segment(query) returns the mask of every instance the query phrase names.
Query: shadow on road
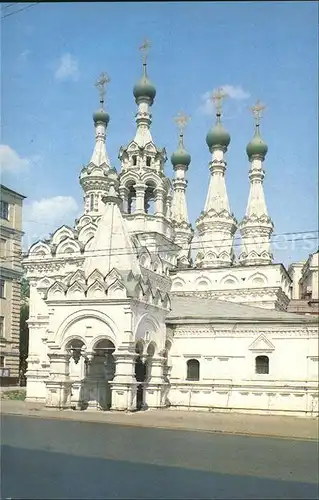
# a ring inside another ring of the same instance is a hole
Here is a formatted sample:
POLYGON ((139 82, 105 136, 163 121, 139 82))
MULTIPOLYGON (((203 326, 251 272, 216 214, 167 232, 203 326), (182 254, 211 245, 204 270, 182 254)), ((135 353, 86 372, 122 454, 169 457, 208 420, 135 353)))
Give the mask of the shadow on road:
POLYGON ((305 499, 318 499, 318 487, 314 484, 217 473, 173 467, 136 463, 99 458, 90 458, 45 451, 25 449, 3 445, 1 457, 2 494, 1 498, 22 499, 28 498, 45 500, 50 499, 111 499, 122 498, 193 499, 238 499, 242 498, 261 499, 305 499))

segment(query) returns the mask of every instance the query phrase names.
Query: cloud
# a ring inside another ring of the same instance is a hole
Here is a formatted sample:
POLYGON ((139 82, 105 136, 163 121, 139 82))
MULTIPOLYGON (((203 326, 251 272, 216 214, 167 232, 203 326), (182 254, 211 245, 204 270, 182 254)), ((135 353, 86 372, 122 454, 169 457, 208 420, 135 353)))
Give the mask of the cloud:
POLYGON ((28 248, 33 242, 39 239, 46 238, 60 226, 64 224, 73 225, 74 218, 79 215, 79 207, 75 199, 70 196, 57 196, 49 198, 44 198, 25 203, 23 217, 23 225, 25 233, 24 242, 24 248, 28 248))
POLYGON ((17 173, 28 168, 31 163, 31 159, 27 158, 21 158, 17 152, 7 145, 0 145, 0 167, 1 173, 6 172, 13 173, 17 173))
MULTIPOLYGON (((228 98, 234 101, 242 101, 247 99, 250 97, 250 93, 246 91, 240 86, 236 86, 228 84, 226 84, 219 87, 227 94, 228 98)), ((199 111, 203 114, 211 115, 215 113, 215 106, 213 102, 210 98, 213 91, 208 91, 202 95, 202 100, 203 102, 199 109, 199 111)))
POLYGON ((249 98, 251 94, 244 90, 241 86, 223 85, 222 88, 225 93, 232 99, 237 100, 244 100, 249 98))
POLYGON ((70 53, 66 53, 61 56, 60 60, 59 65, 55 72, 55 77, 58 81, 69 80, 77 81, 79 76, 78 60, 73 57, 70 53))

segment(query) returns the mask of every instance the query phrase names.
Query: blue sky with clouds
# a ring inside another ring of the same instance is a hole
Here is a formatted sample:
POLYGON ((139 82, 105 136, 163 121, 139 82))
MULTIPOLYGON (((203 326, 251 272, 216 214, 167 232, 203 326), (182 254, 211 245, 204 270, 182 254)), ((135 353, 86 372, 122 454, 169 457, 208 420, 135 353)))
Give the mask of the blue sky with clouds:
MULTIPOLYGON (((2 182, 26 195, 24 221, 28 242, 53 230, 64 222, 71 224, 82 208, 82 193, 77 179, 82 165, 89 161, 94 141, 92 113, 99 104, 94 82, 102 70, 112 77, 107 92, 107 106, 111 119, 108 130, 107 149, 114 166, 119 169, 117 157, 120 146, 134 137, 136 106, 131 92, 134 84, 141 74, 141 56, 137 48, 146 36, 152 44, 149 60, 149 74, 158 91, 153 108, 152 136, 158 146, 165 146, 169 156, 177 146, 177 131, 172 118, 182 109, 192 118, 185 133, 185 143, 192 157, 189 173, 188 200, 190 218, 193 223, 204 206, 209 178, 208 164, 210 155, 204 139, 215 119, 205 98, 208 92, 219 86, 228 86, 230 96, 225 103, 223 121, 232 138, 228 154, 227 187, 232 209, 239 221, 244 214, 248 196, 248 162, 245 149, 253 134, 253 121, 249 109, 259 97, 267 106, 260 130, 270 148, 265 163, 265 191, 269 212, 274 221, 276 234, 317 229, 317 196, 318 140, 317 111, 318 69, 317 30, 318 6, 316 2, 239 2, 61 3, 41 4, 2 19, 2 137, 1 142, 2 182)), ((299 241, 283 244, 275 250, 276 260, 286 262, 306 258, 318 242, 299 241)), ((22 7, 2 4, 2 17, 22 7)), ((166 165, 166 174, 173 176, 169 160, 166 165)))

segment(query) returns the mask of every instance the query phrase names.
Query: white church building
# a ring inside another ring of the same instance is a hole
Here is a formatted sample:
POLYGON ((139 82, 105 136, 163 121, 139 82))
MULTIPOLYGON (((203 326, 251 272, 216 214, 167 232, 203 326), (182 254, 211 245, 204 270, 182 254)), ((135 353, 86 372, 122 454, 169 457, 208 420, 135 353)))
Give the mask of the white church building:
POLYGON ((104 107, 106 75, 102 75, 97 85, 101 96, 100 109, 94 113, 95 145, 91 159, 79 174, 84 196, 83 214, 72 227, 62 226, 47 240, 33 243, 24 259, 23 265, 30 283, 29 350, 27 377, 27 401, 44 402, 48 407, 93 410, 177 409, 292 414, 313 416, 318 414, 318 317, 286 312, 292 293, 292 280, 282 264, 274 263, 271 247, 272 221, 268 213, 263 189, 264 163, 268 149, 259 132, 260 104, 255 106, 256 125, 254 137, 247 147, 250 189, 245 217, 239 223, 231 210, 225 181, 227 149, 230 143, 230 136, 221 123, 221 90, 215 93, 216 123, 207 134, 206 140, 210 155, 207 171, 210 181, 205 203, 194 228, 189 222, 186 197, 187 173, 191 158, 184 146, 183 131, 187 118, 181 114, 177 119, 180 129, 179 144, 171 159, 175 174, 173 181, 165 175, 166 150, 154 144, 151 132, 151 108, 157 91, 147 76, 147 65, 144 57, 143 74, 133 91, 137 107, 135 137, 119 151, 120 168, 118 173, 107 155, 106 136, 109 116, 104 107), (234 238, 237 230, 242 238, 239 254, 234 253, 234 238))

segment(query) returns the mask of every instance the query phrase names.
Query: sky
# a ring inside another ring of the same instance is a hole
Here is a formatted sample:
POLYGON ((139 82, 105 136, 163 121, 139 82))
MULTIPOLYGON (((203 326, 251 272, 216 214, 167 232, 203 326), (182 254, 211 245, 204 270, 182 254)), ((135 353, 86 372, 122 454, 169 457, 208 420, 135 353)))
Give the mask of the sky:
MULTIPOLYGON (((1 137, 0 156, 3 184, 25 195, 23 228, 25 247, 64 224, 73 225, 74 219, 83 212, 82 192, 78 180, 80 170, 90 159, 94 144, 93 111, 98 108, 98 96, 94 83, 103 70, 112 78, 107 90, 106 106, 111 118, 108 128, 107 149, 112 164, 119 170, 118 150, 134 138, 136 105, 132 93, 134 83, 141 77, 141 54, 138 48, 147 37, 151 42, 147 71, 158 92, 153 107, 152 135, 157 147, 166 147, 168 158, 176 148, 178 134, 173 118, 182 109, 191 119, 185 131, 185 146, 193 158, 189 168, 187 190, 189 217, 193 224, 203 209, 208 188, 210 155, 205 140, 207 132, 214 123, 214 111, 207 97, 216 87, 224 87, 230 96, 224 102, 223 123, 232 137, 227 157, 226 182, 231 209, 239 221, 244 216, 249 192, 249 164, 245 150, 254 132, 254 122, 250 109, 259 98, 266 106, 261 125, 261 133, 269 148, 265 163, 265 194, 269 213, 275 225, 274 248, 275 261, 286 264, 305 259, 318 248, 318 185, 318 2, 199 2, 40 3, 25 9, 29 4, 1 4, 1 137)), ((172 167, 168 159, 165 170, 172 179, 172 167)))

